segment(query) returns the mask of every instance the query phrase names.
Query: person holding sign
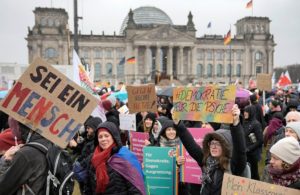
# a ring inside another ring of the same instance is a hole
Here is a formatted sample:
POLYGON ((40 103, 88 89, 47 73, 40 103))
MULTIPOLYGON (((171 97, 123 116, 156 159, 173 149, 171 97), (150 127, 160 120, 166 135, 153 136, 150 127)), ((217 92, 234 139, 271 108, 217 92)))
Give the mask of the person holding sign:
MULTIPOLYGON (((158 138, 158 142, 157 145, 161 147, 173 147, 178 148, 180 143, 180 141, 177 130, 175 127, 174 121, 168 119, 164 121, 163 122, 162 128, 161 130, 158 138)), ((179 194, 188 194, 187 189, 185 184, 181 182, 179 182, 178 188, 179 194)), ((178 168, 185 163, 185 158, 182 156, 177 156, 176 160, 176 164, 178 168)), ((177 174, 179 174, 179 169, 177 169, 177 174)))
POLYGON ((234 175, 241 176, 243 173, 246 166, 246 150, 244 132, 240 123, 240 111, 236 104, 232 109, 233 122, 230 126, 230 130, 220 129, 214 132, 206 134, 203 141, 203 149, 196 143, 191 135, 182 122, 178 123, 179 121, 174 122, 178 124, 176 127, 180 138, 182 142, 186 149, 189 153, 197 162, 202 169, 202 182, 201 195, 220 195, 222 186, 223 177, 225 172, 230 173, 234 175))
POLYGON ((106 121, 98 126, 96 133, 95 142, 95 151, 92 155, 91 160, 91 166, 88 184, 89 184, 90 191, 85 194, 109 194, 128 195, 126 194, 135 195, 145 195, 146 193, 145 189, 142 169, 140 164, 136 156, 130 151, 126 147, 122 147, 121 137, 119 131, 117 127, 114 123, 106 121))
POLYGON ((270 150, 271 156, 270 164, 265 168, 262 180, 266 182, 297 189, 300 189, 300 146, 298 141, 293 137, 285 137, 272 146, 270 150))

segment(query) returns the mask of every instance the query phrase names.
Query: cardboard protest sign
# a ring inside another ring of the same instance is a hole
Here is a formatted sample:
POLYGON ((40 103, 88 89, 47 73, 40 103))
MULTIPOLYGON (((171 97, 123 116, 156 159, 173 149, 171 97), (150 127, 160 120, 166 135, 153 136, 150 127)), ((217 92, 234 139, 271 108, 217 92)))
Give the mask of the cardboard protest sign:
MULTIPOLYGON (((201 184, 201 177, 202 173, 201 169, 198 164, 189 154, 186 150, 182 143, 181 145, 180 143, 180 156, 184 156, 186 160, 184 164, 180 167, 181 174, 180 175, 180 181, 184 182, 189 183, 201 184)), ((196 142, 196 143, 202 147, 202 143, 205 135, 208 133, 213 131, 212 129, 206 128, 188 128, 189 131, 196 142)))
POLYGON ((284 187, 279 185, 271 184, 259 181, 246 178, 232 175, 227 173, 225 173, 223 179, 222 189, 221 194, 224 195, 243 195, 264 194, 285 195, 299 195, 300 191, 290 188, 284 187))
POLYGON ((2 100, 0 106, 1 110, 40 134, 54 143, 64 148, 69 142, 81 127, 87 118, 95 108, 97 104, 97 99, 69 79, 57 70, 38 57, 27 69, 9 92, 5 99, 2 100))
POLYGON ((134 114, 119 114, 120 124, 120 129, 123 130, 127 130, 136 131, 136 115, 134 114))
POLYGON ((233 118, 231 112, 231 110, 235 102, 236 89, 235 85, 224 86, 212 85, 201 87, 180 87, 174 88, 173 93, 173 104, 174 112, 173 117, 174 119, 187 120, 208 122, 229 123, 233 123, 233 118))
POLYGON ((128 95, 128 105, 129 111, 130 113, 134 113, 146 111, 156 112, 157 110, 156 96, 155 89, 155 85, 153 84, 147 84, 149 85, 131 86, 126 86, 126 88, 128 95))
POLYGON ((148 195, 162 195, 160 194, 167 195, 173 195, 177 194, 176 165, 176 149, 172 147, 144 147, 144 172, 146 180, 146 185, 148 189, 147 192, 148 195))
POLYGON ((131 131, 129 132, 130 144, 130 149, 137 157, 138 159, 142 164, 143 160, 143 149, 145 146, 145 140, 148 140, 149 138, 149 133, 139 132, 131 131))
POLYGON ((272 90, 272 75, 268 74, 258 74, 257 77, 257 88, 261 90, 270 91, 272 90))

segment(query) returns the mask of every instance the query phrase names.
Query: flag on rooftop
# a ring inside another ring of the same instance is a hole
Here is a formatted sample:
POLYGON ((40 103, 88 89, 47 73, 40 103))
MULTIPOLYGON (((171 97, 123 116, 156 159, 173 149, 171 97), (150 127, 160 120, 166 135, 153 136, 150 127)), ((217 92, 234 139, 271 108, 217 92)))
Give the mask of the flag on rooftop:
POLYGON ((246 5, 247 10, 248 9, 252 8, 253 4, 253 0, 250 0, 246 5))
POLYGON ((231 31, 230 29, 224 38, 224 45, 228 45, 231 41, 231 31))
POLYGON ((211 22, 209 22, 207 26, 207 28, 211 28, 211 22))
POLYGON ((118 65, 120 65, 120 66, 125 64, 125 57, 121 58, 121 59, 118 65))
POLYGON ((136 62, 136 61, 135 57, 130 57, 132 58, 129 58, 125 61, 129 64, 135 64, 136 62))

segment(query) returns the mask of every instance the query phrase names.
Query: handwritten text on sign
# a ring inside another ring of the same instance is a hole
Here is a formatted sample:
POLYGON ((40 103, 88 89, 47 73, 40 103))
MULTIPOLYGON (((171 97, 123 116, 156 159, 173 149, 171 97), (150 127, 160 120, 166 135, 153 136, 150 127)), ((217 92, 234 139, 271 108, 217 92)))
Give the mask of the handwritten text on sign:
POLYGON ((260 195, 299 195, 300 190, 296 190, 291 188, 284 187, 279 185, 271 184, 246 178, 232 175, 227 173, 225 173, 223 179, 222 190, 221 194, 228 195, 251 195, 255 194, 260 195))
POLYGON ((129 112, 132 113, 147 111, 149 111, 156 112, 157 110, 156 97, 155 88, 154 84, 148 84, 150 85, 132 86, 127 86, 126 89, 128 93, 128 102, 129 112))
POLYGON ((50 65, 38 58, 25 72, 12 88, 7 96, 1 103, 1 110, 40 134, 61 147, 65 147, 81 127, 86 119, 97 105, 97 100, 79 86, 74 83, 61 73, 50 65))
POLYGON ((174 110, 174 119, 189 120, 198 121, 211 122, 232 123, 233 117, 232 119, 231 110, 235 102, 236 86, 232 85, 228 86, 224 86, 210 85, 211 86, 199 87, 182 87, 174 88, 173 94, 174 110))

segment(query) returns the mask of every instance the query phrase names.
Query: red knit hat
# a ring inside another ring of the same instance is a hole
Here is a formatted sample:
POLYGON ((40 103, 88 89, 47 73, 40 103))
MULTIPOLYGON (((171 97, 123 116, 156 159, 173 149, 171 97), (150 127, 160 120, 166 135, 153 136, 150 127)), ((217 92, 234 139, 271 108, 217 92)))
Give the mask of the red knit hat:
POLYGON ((102 103, 103 108, 107 111, 108 111, 112 108, 112 104, 110 100, 106 99, 107 100, 103 100, 102 103))

